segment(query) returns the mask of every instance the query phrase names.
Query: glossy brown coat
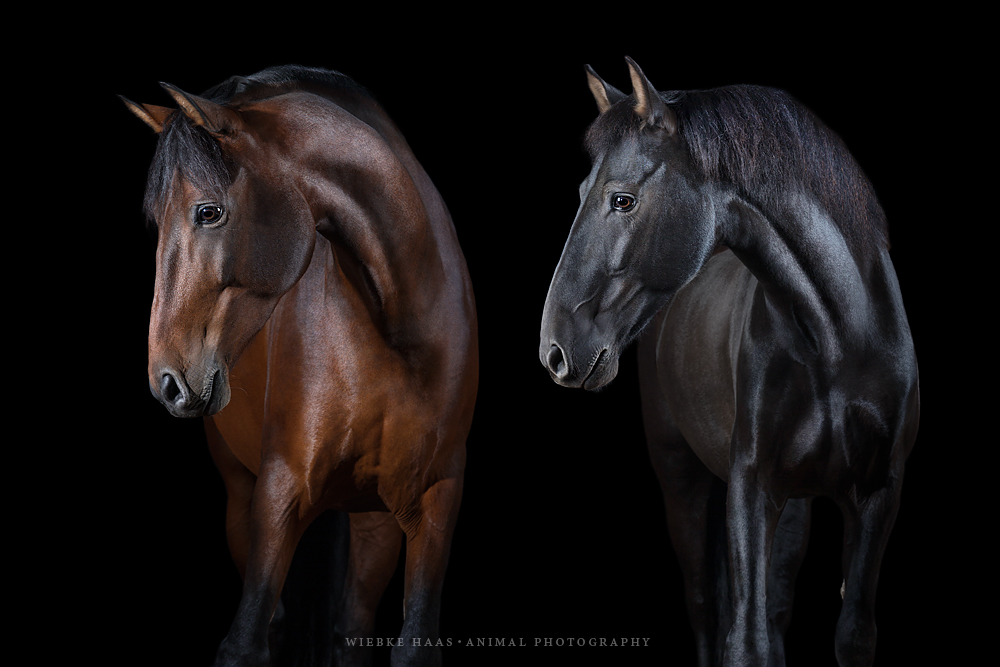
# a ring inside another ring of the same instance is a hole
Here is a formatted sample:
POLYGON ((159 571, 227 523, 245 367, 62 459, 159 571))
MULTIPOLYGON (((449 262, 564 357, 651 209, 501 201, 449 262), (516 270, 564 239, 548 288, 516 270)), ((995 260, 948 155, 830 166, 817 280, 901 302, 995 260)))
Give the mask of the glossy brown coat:
MULTIPOLYGON (((150 388, 174 415, 206 417, 207 440, 228 492, 227 530, 231 553, 244 579, 244 592, 231 629, 218 652, 216 665, 269 665, 268 629, 296 544, 309 523, 329 508, 352 512, 349 572, 335 630, 339 638, 371 636, 376 603, 395 568, 402 539, 406 537, 405 620, 393 664, 437 664, 441 650, 424 646, 437 638, 441 588, 462 491, 465 449, 478 383, 477 325, 471 284, 447 207, 394 125, 365 92, 340 74, 298 68, 281 68, 230 81, 199 98, 167 86, 183 113, 128 102, 131 110, 164 135, 170 123, 190 123, 217 143, 229 179, 224 188, 213 188, 185 176, 193 172, 180 163, 154 209, 158 230, 157 273, 149 336, 150 388)), ((343 664, 362 662, 367 656, 341 645, 343 664)))

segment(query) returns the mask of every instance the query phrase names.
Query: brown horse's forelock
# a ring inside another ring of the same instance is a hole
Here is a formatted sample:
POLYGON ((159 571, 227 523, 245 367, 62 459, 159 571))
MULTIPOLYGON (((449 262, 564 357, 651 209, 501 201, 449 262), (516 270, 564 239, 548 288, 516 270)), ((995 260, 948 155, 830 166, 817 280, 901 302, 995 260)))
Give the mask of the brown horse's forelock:
POLYGON ((155 225, 171 196, 176 177, 181 177, 205 192, 220 198, 232 183, 232 174, 223 152, 217 141, 206 131, 179 112, 175 112, 168 120, 161 134, 149 171, 144 199, 144 209, 148 224, 155 225))
MULTIPOLYGON (((148 225, 155 226, 157 216, 161 214, 170 198, 176 174, 209 194, 220 197, 232 183, 232 167, 219 145, 210 134, 179 112, 175 112, 168 120, 162 132, 149 172, 144 200, 144 209, 148 225)), ((291 65, 266 69, 248 77, 235 76, 203 92, 200 97, 219 103, 239 103, 309 86, 353 91, 360 96, 371 97, 367 91, 348 77, 335 71, 291 65)))
MULTIPOLYGON (((888 232, 886 218, 870 183, 838 136, 830 130, 813 114, 783 91, 757 86, 731 86, 707 91, 670 91, 659 94, 676 114, 680 133, 686 144, 697 177, 731 184, 747 199, 766 212, 775 213, 782 194, 794 188, 811 192, 829 213, 856 252, 868 252, 877 247, 888 247, 888 232)), ((601 114, 588 130, 584 144, 592 157, 604 153, 615 144, 641 132, 641 120, 632 110, 631 96, 601 114)))

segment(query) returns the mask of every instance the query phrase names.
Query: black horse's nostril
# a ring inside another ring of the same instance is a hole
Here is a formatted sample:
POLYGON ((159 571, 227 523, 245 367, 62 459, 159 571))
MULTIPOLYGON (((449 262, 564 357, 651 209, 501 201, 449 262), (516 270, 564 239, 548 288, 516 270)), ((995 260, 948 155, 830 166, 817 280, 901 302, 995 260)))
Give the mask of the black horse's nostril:
POLYGON ((160 390, 161 397, 168 403, 174 403, 183 398, 183 392, 172 373, 167 372, 162 376, 160 390))
POLYGON ((546 358, 548 369, 557 377, 562 378, 567 374, 568 369, 562 349, 556 344, 552 344, 546 358))

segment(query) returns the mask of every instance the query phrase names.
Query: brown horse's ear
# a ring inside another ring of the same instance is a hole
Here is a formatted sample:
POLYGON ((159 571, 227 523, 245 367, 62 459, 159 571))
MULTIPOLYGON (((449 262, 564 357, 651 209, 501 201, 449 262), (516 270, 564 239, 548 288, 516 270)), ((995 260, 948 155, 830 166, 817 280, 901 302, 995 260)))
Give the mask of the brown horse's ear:
POLYGON ((170 94, 177 103, 184 114, 197 125, 201 126, 214 135, 220 136, 229 134, 239 128, 241 124, 239 117, 234 111, 209 100, 189 94, 170 84, 160 82, 161 86, 170 94))
POLYGON ((124 102, 129 110, 152 128, 155 132, 160 133, 163 128, 167 118, 174 110, 169 108, 145 104, 139 104, 119 95, 120 99, 124 102))
POLYGON ((670 134, 675 134, 677 126, 677 121, 674 112, 667 106, 638 66, 631 58, 626 57, 633 86, 633 91, 636 101, 634 110, 646 124, 666 130, 670 134))
POLYGON ((588 64, 586 68, 589 87, 597 103, 598 107, 600 113, 604 113, 611 106, 618 101, 625 98, 625 94, 607 83, 597 75, 593 68, 588 64))

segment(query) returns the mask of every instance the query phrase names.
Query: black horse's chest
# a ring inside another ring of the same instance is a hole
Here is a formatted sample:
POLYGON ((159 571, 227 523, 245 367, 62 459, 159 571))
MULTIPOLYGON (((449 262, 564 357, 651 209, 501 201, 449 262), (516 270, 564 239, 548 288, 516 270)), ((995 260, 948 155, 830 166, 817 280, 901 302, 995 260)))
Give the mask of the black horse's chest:
POLYGON ((803 335, 795 321, 769 303, 760 283, 731 252, 714 256, 695 280, 678 292, 659 321, 657 335, 657 377, 678 429, 707 468, 726 481, 734 454, 757 458, 793 496, 825 492, 836 481, 845 465, 844 415, 848 401, 863 399, 854 391, 843 391, 842 374, 817 352, 815 339, 803 335))

